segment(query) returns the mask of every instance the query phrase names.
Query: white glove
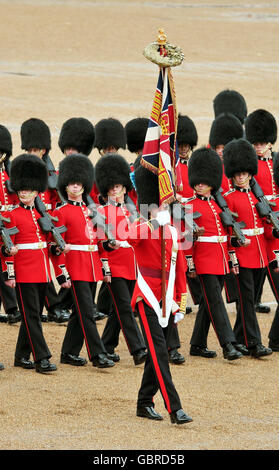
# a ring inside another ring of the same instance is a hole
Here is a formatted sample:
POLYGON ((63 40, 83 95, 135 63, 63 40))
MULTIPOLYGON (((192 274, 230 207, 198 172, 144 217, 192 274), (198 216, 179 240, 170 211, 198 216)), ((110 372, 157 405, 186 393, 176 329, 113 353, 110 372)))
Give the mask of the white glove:
POLYGON ((161 210, 163 211, 158 211, 156 218, 156 219, 160 226, 163 226, 167 224, 170 224, 171 220, 170 218, 170 214, 168 210, 161 210))

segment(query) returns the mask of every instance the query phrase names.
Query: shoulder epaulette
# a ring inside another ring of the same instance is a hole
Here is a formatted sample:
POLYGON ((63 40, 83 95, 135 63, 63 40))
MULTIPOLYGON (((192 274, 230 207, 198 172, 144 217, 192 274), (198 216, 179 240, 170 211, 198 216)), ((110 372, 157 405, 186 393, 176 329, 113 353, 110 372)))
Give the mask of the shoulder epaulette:
POLYGON ((57 203, 55 207, 55 209, 60 209, 68 204, 66 203, 68 202, 63 202, 61 201, 57 203))
POLYGON ((231 189, 225 193, 224 194, 223 196, 226 196, 230 194, 235 192, 236 191, 235 188, 233 188, 231 189))

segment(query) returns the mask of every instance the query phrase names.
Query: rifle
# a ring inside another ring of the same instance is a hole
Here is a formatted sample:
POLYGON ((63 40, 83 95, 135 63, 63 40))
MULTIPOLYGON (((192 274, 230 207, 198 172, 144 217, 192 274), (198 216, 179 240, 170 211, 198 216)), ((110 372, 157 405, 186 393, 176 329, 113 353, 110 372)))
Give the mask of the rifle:
POLYGON ((191 214, 188 213, 183 205, 177 201, 176 201, 170 205, 172 217, 173 217, 174 221, 179 221, 184 220, 184 221, 188 228, 190 232, 191 233, 186 235, 186 239, 190 241, 191 236, 195 240, 204 233, 204 227, 199 227, 195 221, 195 219, 201 217, 201 214, 198 212, 191 214))
POLYGON ((42 159, 45 163, 47 168, 48 174, 48 188, 51 189, 57 189, 57 185, 58 177, 54 166, 48 154, 48 153, 44 155, 43 155, 42 159))
POLYGON ((259 201, 255 206, 260 216, 261 217, 265 217, 270 221, 277 233, 279 233, 279 219, 278 221, 279 212, 277 211, 273 211, 271 207, 273 204, 273 206, 276 204, 268 200, 264 194, 261 187, 260 186, 257 182, 253 176, 250 181, 250 186, 253 193, 258 200, 259 201))
POLYGON ((38 223, 44 233, 48 233, 51 232, 54 240, 61 253, 65 248, 66 243, 60 233, 63 233, 68 229, 64 226, 56 227, 52 221, 58 221, 58 218, 51 216, 47 211, 43 202, 37 195, 34 202, 36 210, 37 210, 41 216, 38 220, 38 223))
POLYGON ((3 217, 1 213, 0 216, 0 235, 4 244, 7 253, 10 253, 11 249, 15 246, 14 245, 9 235, 13 235, 19 232, 19 230, 15 227, 10 228, 6 228, 4 222, 9 223, 10 219, 3 217))
POLYGON ((106 219, 97 209, 97 207, 95 203, 89 194, 85 194, 84 199, 85 197, 85 202, 90 212, 90 217, 94 226, 96 226, 102 229, 107 238, 108 243, 112 245, 114 247, 116 243, 115 239, 112 234, 109 225, 110 224, 106 224, 106 219))
POLYGON ((245 236, 241 229, 247 225, 243 221, 237 222, 234 217, 237 217, 237 214, 232 213, 219 189, 212 194, 215 200, 218 205, 222 210, 220 216, 222 223, 225 227, 231 227, 237 239, 240 246, 243 246, 245 243, 245 236))

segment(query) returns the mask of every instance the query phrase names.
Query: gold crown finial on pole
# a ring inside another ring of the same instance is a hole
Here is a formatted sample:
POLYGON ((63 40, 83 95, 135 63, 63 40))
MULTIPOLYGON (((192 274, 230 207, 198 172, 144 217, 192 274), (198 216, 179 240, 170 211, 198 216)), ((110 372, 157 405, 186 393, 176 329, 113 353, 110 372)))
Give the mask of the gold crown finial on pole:
POLYGON ((167 36, 163 28, 159 28, 156 41, 148 45, 144 48, 143 55, 150 61, 155 63, 161 67, 171 67, 176 66, 181 64, 184 59, 184 55, 181 49, 177 46, 170 44, 167 40, 167 36))

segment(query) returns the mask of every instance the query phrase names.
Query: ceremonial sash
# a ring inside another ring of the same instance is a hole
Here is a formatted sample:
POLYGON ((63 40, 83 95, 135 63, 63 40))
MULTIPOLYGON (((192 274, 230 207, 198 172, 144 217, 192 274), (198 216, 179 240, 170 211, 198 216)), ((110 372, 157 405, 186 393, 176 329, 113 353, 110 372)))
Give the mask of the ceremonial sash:
POLYGON ((177 242, 177 231, 173 226, 169 226, 171 233, 173 243, 172 247, 172 251, 171 264, 169 274, 169 280, 166 295, 166 314, 163 318, 162 309, 159 303, 151 289, 141 274, 138 268, 138 285, 144 295, 154 310, 158 317, 159 324, 163 327, 167 327, 170 315, 172 312, 176 312, 179 308, 178 304, 173 300, 174 287, 176 272, 176 262, 178 245, 177 242))

